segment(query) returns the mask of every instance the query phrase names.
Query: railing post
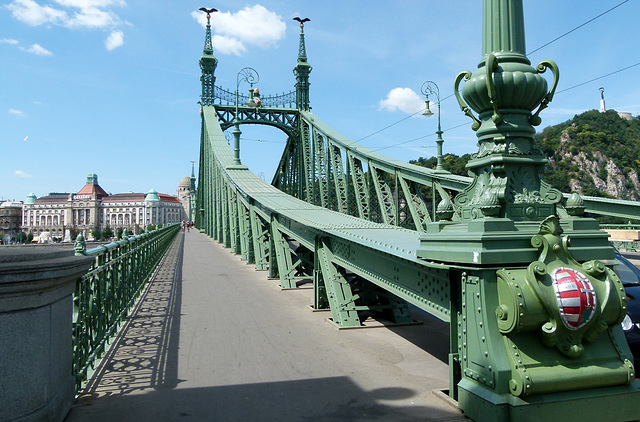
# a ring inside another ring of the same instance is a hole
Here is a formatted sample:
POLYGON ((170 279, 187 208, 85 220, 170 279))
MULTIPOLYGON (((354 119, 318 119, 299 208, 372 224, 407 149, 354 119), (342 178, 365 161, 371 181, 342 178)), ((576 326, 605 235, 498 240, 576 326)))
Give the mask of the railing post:
POLYGON ((74 256, 74 250, 46 247, 23 246, 4 249, 0 255, 0 389, 0 421, 34 421, 38 420, 61 421, 70 409, 75 397, 75 380, 72 374, 72 336, 73 294, 76 282, 88 269, 93 261, 92 257, 74 256))

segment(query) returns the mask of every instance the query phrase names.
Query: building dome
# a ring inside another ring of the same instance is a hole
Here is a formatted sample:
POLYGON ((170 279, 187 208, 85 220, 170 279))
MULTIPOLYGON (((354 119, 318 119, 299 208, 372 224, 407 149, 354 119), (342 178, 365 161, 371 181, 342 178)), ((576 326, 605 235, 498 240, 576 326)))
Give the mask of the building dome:
POLYGON ((26 199, 25 204, 33 204, 35 203, 37 199, 36 195, 33 192, 29 194, 26 199))
POLYGON ((191 180, 189 176, 184 176, 180 181, 178 187, 180 191, 181 188, 186 189, 190 189, 191 187, 191 180))
POLYGON ((160 200, 159 196, 156 190, 152 188, 148 193, 145 198, 145 201, 148 201, 159 202, 160 200))

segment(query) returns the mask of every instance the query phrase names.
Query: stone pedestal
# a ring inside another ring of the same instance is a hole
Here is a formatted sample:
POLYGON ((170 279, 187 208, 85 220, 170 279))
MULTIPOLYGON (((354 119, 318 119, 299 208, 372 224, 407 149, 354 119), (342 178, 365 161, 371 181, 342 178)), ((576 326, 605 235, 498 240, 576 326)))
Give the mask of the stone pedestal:
POLYGON ((7 248, 0 251, 0 394, 1 400, 0 421, 62 421, 72 405, 75 394, 75 380, 72 374, 72 334, 73 294, 76 281, 89 269, 94 257, 76 257, 73 250, 54 247, 26 246, 7 248))

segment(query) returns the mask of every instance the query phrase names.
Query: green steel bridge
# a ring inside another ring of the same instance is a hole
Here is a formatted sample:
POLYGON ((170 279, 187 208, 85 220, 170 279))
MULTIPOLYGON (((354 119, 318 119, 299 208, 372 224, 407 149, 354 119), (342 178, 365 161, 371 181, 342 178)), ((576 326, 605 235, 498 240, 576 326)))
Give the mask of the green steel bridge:
MULTIPOLYGON (((198 184, 193 217, 197 228, 280 282, 281 289, 297 289, 302 284, 313 284, 313 309, 330 311, 333 322, 340 327, 359 327, 370 313, 395 324, 413 323, 410 305, 450 324, 449 395, 473 421, 605 420, 624 421, 640 419, 640 386, 635 377, 634 361, 620 325, 627 312, 627 298, 619 277, 606 265, 615 256, 607 235, 592 215, 614 216, 640 221, 640 204, 561 193, 539 177, 547 161, 534 142, 535 127, 541 123, 540 114, 553 99, 559 76, 558 66, 549 59, 532 66, 525 54, 522 0, 484 0, 482 58, 475 71, 462 71, 452 80, 456 98, 478 139, 478 149, 467 165, 471 178, 416 166, 381 155, 344 137, 310 111, 309 64, 305 48, 304 19, 297 18, 301 29, 293 92, 265 98, 253 90, 248 97, 215 85, 217 63, 211 43, 210 9, 205 9, 207 22, 201 68, 201 131, 198 184), (267 125, 280 129, 289 137, 270 184, 251 172, 240 160, 240 125, 267 125), (229 146, 224 131, 233 128, 233 150, 229 146)), ((68 412, 75 395, 90 376, 180 230, 177 224, 88 250, 80 237, 73 250, 12 250, 0 257, 0 324, 4 336, 0 346, 1 398, 0 419, 23 420, 29 410, 33 420, 58 420, 68 412), (45 380, 23 370, 36 361, 47 376, 45 380)), ((252 68, 244 68, 239 75, 251 82, 252 68)))
MULTIPOLYGON (((280 282, 282 289, 295 289, 302 281, 314 283, 314 309, 330 309, 333 321, 341 327, 361 326, 362 311, 373 311, 389 321, 400 324, 413 321, 407 304, 411 304, 450 324, 450 394, 473 420, 537 420, 553 416, 573 420, 588 414, 592 420, 626 420, 640 418, 640 411, 629 404, 640 395, 631 355, 619 325, 626 313, 626 298, 620 280, 603 262, 614 257, 606 234, 589 214, 640 220, 640 204, 561 193, 539 178, 546 161, 532 140, 541 112, 552 101, 559 76, 558 65, 547 59, 533 68, 525 55, 522 0, 484 0, 483 58, 475 73, 463 71, 454 80, 454 90, 462 111, 471 118, 471 128, 478 136, 479 149, 467 166, 474 177, 464 177, 411 165, 371 151, 338 133, 310 111, 309 71, 302 20, 294 92, 276 97, 242 96, 214 85, 217 60, 213 54, 209 22, 200 64, 202 75, 200 156, 195 226, 280 282), (270 185, 252 172, 240 162, 239 125, 264 124, 282 130, 289 137, 270 185), (223 131, 233 128, 233 151, 229 146, 223 131), (551 88, 541 74, 550 69, 551 88)), ((252 68, 244 68, 241 75, 251 83, 252 68)))

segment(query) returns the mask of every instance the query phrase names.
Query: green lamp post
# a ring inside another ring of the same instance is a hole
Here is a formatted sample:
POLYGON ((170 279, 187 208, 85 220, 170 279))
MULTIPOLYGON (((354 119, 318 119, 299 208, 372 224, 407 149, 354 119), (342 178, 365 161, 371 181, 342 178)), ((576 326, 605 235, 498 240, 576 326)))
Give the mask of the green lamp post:
POLYGON ((248 168, 240 163, 240 140, 241 132, 239 128, 240 122, 238 118, 239 102, 239 87, 241 82, 245 82, 249 83, 251 87, 259 81, 259 75, 257 71, 250 67, 245 67, 240 70, 237 75, 237 82, 235 96, 235 112, 233 136, 234 136, 234 155, 233 164, 227 167, 227 169, 239 169, 243 170, 248 168))
POLYGON ((437 159, 436 172, 445 172, 443 165, 443 154, 442 150, 443 142, 442 136, 443 132, 441 128, 441 114, 439 88, 435 82, 427 81, 422 84, 421 89, 422 94, 426 97, 426 104, 425 111, 421 114, 430 118, 434 113, 430 110, 429 103, 429 95, 435 95, 437 100, 438 116, 438 124, 436 144, 437 148, 437 159))
POLYGON ((573 195, 564 203, 562 193, 541 179, 541 174, 547 161, 535 142, 535 127, 542 123, 539 114, 553 98, 559 77, 558 65, 546 59, 533 68, 525 53, 523 0, 484 0, 482 58, 475 72, 463 71, 455 78, 454 91, 462 111, 472 119, 472 128, 478 137, 478 150, 466 165, 474 181, 453 200, 461 221, 443 220, 429 224, 416 253, 420 258, 449 265, 451 288, 451 352, 450 357, 451 393, 467 416, 476 421, 555 420, 634 420, 640 418, 640 409, 631 404, 640 397, 631 355, 619 324, 626 314, 626 296, 620 280, 603 262, 614 257, 607 236, 594 219, 583 217, 584 205, 579 195, 573 195), (553 78, 550 86, 542 74, 550 69, 553 78))

